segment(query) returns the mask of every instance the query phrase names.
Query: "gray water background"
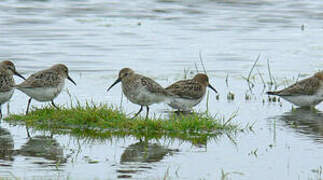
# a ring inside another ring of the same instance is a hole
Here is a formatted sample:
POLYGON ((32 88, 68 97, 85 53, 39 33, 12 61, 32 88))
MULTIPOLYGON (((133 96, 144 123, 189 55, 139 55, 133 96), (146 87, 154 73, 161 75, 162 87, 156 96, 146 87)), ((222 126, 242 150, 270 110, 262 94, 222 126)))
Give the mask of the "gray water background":
MULTIPOLYGON (((238 114, 234 121, 242 127, 254 123, 253 132, 240 133, 232 137, 222 136, 215 140, 211 140, 204 146, 197 146, 178 140, 163 139, 150 141, 149 145, 142 145, 134 137, 120 138, 94 142, 65 135, 54 135, 53 139, 47 139, 48 133, 33 131, 32 135, 36 141, 30 142, 26 135, 24 126, 13 126, 1 121, 0 142, 4 151, 19 150, 19 154, 6 154, 0 157, 0 177, 30 179, 70 178, 75 179, 114 179, 118 178, 149 179, 162 179, 166 176, 170 179, 220 179, 222 172, 228 173, 228 179, 322 179, 323 123, 322 112, 310 112, 300 109, 292 110, 292 105, 285 101, 270 103, 264 92, 262 80, 256 75, 255 87, 252 93, 243 77, 247 76, 256 58, 261 57, 253 74, 261 73, 266 82, 270 81, 267 69, 267 59, 269 59, 272 74, 280 88, 310 75, 323 68, 323 22, 323 2, 311 0, 303 1, 271 0, 203 0, 115 1, 93 0, 5 0, 0 3, 0 59, 13 59, 18 71, 26 76, 57 63, 65 63, 69 68, 71 77, 79 84, 75 86, 66 81, 66 87, 73 97, 83 102, 91 100, 97 103, 105 103, 119 106, 122 99, 122 107, 126 113, 135 113, 140 108, 121 97, 121 89, 119 85, 112 89, 111 94, 106 94, 106 89, 117 77, 118 71, 124 67, 130 67, 140 73, 151 77, 164 86, 184 77, 184 69, 191 78, 195 73, 195 63, 202 70, 199 58, 200 52, 212 83, 219 92, 220 99, 216 100, 214 92, 210 91, 209 110, 211 114, 218 114, 227 118, 234 112, 238 114), (37 149, 43 152, 25 153, 30 146, 36 147, 43 146, 37 149), (227 95, 230 91, 236 95, 233 101, 227 100, 227 95), (245 100, 245 94, 251 95, 251 100, 245 100), (228 87, 225 81, 228 76, 228 87)), ((28 98, 20 92, 16 91, 10 103, 10 113, 24 113, 28 98)), ((164 116, 164 110, 171 110, 165 105, 152 105, 151 115, 164 116)), ((55 101, 61 105, 70 103, 70 98, 65 90, 55 101)), ((194 109, 200 112, 206 111, 206 100, 194 109)), ((32 105, 40 106, 45 104, 33 101, 32 105)), ((323 110, 323 105, 318 105, 317 110, 323 110)), ((2 112, 8 112, 5 104, 2 112)))

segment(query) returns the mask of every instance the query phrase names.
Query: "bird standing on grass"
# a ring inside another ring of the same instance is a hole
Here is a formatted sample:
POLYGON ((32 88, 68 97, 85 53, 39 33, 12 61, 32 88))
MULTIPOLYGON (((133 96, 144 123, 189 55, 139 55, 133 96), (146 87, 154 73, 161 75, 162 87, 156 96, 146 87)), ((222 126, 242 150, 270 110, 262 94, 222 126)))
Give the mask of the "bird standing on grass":
POLYGON ((58 109, 53 100, 59 95, 63 88, 65 84, 65 79, 67 79, 71 81, 75 86, 77 84, 70 78, 68 68, 63 64, 57 64, 45 70, 40 71, 31 75, 30 77, 20 84, 16 85, 17 89, 23 92, 31 98, 28 101, 27 110, 26 108, 26 113, 27 115, 29 111, 29 107, 32 99, 36 99, 36 100, 41 102, 50 101, 53 106, 58 109))
POLYGON ((0 64, 0 119, 1 121, 2 117, 1 105, 10 100, 14 92, 14 87, 15 83, 14 80, 13 75, 16 75, 25 80, 25 79, 22 75, 17 72, 15 67, 13 63, 11 61, 5 60, 7 61, 2 61, 0 64))
POLYGON ((141 106, 139 110, 134 116, 133 118, 139 115, 142 110, 145 105, 147 110, 146 116, 146 120, 148 118, 149 110, 149 106, 156 103, 159 103, 166 100, 170 98, 171 94, 168 92, 161 86, 158 83, 151 79, 145 76, 135 73, 132 69, 128 68, 124 68, 120 70, 118 78, 107 90, 108 91, 115 85, 120 82, 122 83, 122 90, 125 95, 132 103, 137 104, 141 106))
POLYGON ((193 107, 200 103, 204 96, 205 96, 206 90, 207 87, 211 88, 213 91, 217 93, 216 89, 212 86, 210 85, 208 76, 205 74, 200 73, 195 75, 193 79, 185 80, 178 81, 167 87, 166 90, 175 95, 179 97, 175 97, 167 104, 171 107, 180 111, 191 111, 193 107))

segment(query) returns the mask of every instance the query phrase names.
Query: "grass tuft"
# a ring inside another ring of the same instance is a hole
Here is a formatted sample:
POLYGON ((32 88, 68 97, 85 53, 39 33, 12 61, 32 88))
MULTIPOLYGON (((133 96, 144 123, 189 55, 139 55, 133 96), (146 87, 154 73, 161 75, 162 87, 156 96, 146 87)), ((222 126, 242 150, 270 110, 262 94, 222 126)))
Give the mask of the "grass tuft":
POLYGON ((223 118, 219 118, 205 114, 200 114, 196 113, 185 115, 169 114, 169 118, 165 119, 158 118, 150 119, 139 118, 131 119, 124 113, 117 109, 106 105, 90 105, 87 102, 84 107, 79 104, 70 108, 66 108, 62 107, 58 110, 50 106, 46 106, 40 109, 34 109, 27 115, 13 114, 5 118, 5 121, 15 124, 26 125, 36 130, 47 130, 56 134, 69 134, 80 137, 88 137, 98 139, 103 139, 110 138, 113 136, 125 137, 126 136, 134 136, 138 138, 150 138, 152 139, 165 137, 170 138, 176 138, 191 142, 194 144, 205 144, 209 138, 213 138, 224 133, 226 134, 235 132, 239 130, 238 126, 234 125, 229 121, 227 121, 223 118))

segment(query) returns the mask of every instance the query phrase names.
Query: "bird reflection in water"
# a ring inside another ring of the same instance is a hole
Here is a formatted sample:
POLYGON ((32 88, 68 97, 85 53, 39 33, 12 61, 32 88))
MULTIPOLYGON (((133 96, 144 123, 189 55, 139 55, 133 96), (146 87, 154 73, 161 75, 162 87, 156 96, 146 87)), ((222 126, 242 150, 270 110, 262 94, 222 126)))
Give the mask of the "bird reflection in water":
POLYGON ((142 171, 145 169, 151 169, 152 167, 151 163, 155 163, 160 161, 167 155, 171 155, 175 152, 179 152, 178 151, 177 149, 170 149, 161 145, 157 143, 150 143, 147 141, 141 141, 134 144, 129 145, 124 151, 121 157, 120 161, 121 167, 116 171, 121 174, 117 177, 120 178, 128 178, 133 177, 129 174, 134 174, 138 172, 142 171))
POLYGON ((66 162, 66 157, 65 159, 63 149, 60 145, 54 138, 46 136, 36 136, 31 138, 23 145, 19 151, 19 154, 23 155, 23 156, 40 157, 44 158, 48 160, 53 160, 55 164, 61 164, 66 162))
POLYGON ((14 160, 13 155, 14 157, 14 143, 13 138, 11 134, 7 129, 3 128, 0 127, 0 159, 8 161, 12 161, 14 160))
POLYGON ((298 108, 288 112, 287 112, 280 116, 279 119, 285 123, 285 125, 296 130, 296 132, 303 134, 309 135, 311 137, 317 142, 323 143, 323 112, 319 111, 315 109, 303 108, 298 108))

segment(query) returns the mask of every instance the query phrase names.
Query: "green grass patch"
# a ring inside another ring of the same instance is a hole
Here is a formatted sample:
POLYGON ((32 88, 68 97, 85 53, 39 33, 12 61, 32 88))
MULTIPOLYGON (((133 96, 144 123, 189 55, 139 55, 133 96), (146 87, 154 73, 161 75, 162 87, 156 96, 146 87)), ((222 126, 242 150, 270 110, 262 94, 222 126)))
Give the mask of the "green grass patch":
POLYGON ((132 136, 139 138, 158 139, 163 137, 170 138, 175 138, 191 142, 194 144, 202 144, 206 143, 208 139, 216 137, 224 133, 234 133, 240 130, 237 125, 232 125, 231 120, 235 115, 225 120, 211 115, 195 113, 186 115, 169 114, 169 118, 161 119, 163 118, 145 119, 140 117, 132 119, 127 117, 125 113, 115 108, 104 105, 91 105, 87 104, 84 106, 79 105, 69 108, 62 107, 58 110, 50 106, 46 106, 39 109, 33 109, 28 115, 16 114, 9 115, 4 120, 12 124, 26 125, 36 130, 48 130, 55 134, 69 134, 80 137, 86 137, 98 139, 103 139, 110 138, 115 136, 119 137, 132 136))

